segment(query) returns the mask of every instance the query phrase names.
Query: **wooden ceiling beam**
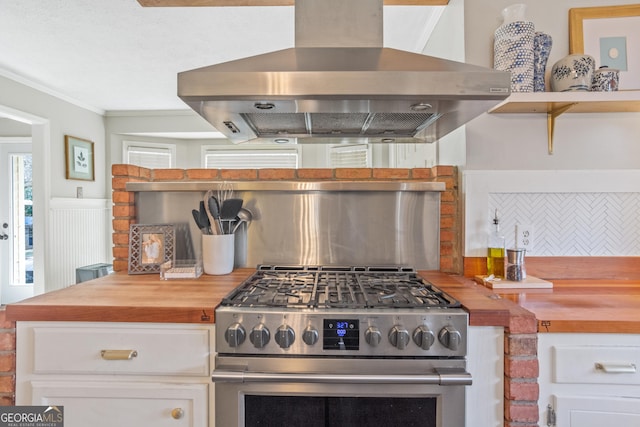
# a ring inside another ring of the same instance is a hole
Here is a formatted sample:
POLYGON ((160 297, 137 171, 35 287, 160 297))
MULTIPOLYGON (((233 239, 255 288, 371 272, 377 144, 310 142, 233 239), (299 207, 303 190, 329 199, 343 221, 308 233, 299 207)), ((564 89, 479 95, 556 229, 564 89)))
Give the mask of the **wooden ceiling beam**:
MULTIPOLYGON (((144 7, 218 7, 241 6, 290 6, 294 5, 294 0, 137 0, 140 5, 144 7)), ((426 6, 446 6, 450 0, 384 0, 384 5, 403 5, 426 6)))

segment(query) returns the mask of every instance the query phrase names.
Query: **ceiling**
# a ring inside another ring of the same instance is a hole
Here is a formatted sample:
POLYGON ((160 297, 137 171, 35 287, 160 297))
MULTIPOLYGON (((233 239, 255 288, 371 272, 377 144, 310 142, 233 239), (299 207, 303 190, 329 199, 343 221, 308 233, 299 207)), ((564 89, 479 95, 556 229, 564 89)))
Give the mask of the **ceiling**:
MULTIPOLYGON (((197 68, 294 46, 294 11, 292 6, 220 7, 143 7, 135 0, 0 0, 0 52, 0 74, 98 112, 138 110, 189 110, 176 94, 177 72, 197 68)), ((384 46, 421 53, 445 6, 384 6, 384 46)))

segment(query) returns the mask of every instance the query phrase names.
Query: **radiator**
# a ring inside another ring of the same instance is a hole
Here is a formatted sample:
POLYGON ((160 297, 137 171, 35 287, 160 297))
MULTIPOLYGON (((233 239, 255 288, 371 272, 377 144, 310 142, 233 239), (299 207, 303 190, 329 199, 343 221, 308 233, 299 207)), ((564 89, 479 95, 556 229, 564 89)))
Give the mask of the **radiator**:
POLYGON ((110 235, 111 205, 110 200, 102 199, 85 199, 55 198, 50 200, 49 229, 46 234, 48 247, 47 272, 45 279, 45 292, 63 288, 75 284, 76 280, 75 268, 93 264, 111 262, 111 244, 110 235))

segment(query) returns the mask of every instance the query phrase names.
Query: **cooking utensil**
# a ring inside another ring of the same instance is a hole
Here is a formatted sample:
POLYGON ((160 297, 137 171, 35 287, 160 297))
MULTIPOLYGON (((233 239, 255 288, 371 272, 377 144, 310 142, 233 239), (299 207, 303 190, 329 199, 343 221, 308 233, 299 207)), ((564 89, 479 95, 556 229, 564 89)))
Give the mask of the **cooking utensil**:
POLYGON ((199 204, 199 220, 202 225, 204 228, 204 232, 207 234, 211 234, 210 225, 209 219, 205 208, 205 204, 203 200, 201 200, 199 204))
POLYGON ((200 219, 200 214, 199 210, 193 209, 192 210, 192 215, 195 222, 197 226, 203 233, 207 233, 206 227, 203 225, 200 219))
POLYGON ((230 222, 235 220, 243 204, 243 199, 234 198, 230 198, 223 201, 220 210, 220 220, 227 223, 227 228, 225 232, 224 227, 222 232, 231 233, 230 222))
POLYGON ((236 217, 237 221, 232 230, 231 233, 234 234, 241 225, 241 224, 246 223, 248 228, 252 220, 252 212, 245 208, 241 208, 238 213, 236 217))
POLYGON ((222 224, 220 216, 220 207, 219 202, 215 196, 212 196, 209 200, 209 208, 214 219, 214 225, 216 230, 216 234, 225 234, 222 228, 222 224))
POLYGON ((220 220, 220 208, 217 200, 213 194, 213 190, 208 190, 205 195, 204 200, 205 209, 209 220, 210 226, 211 234, 223 234, 221 225, 220 220))
POLYGON ((233 197, 233 188, 232 184, 227 182, 222 182, 219 186, 217 194, 217 197, 220 204, 223 204, 225 200, 229 199, 233 197))

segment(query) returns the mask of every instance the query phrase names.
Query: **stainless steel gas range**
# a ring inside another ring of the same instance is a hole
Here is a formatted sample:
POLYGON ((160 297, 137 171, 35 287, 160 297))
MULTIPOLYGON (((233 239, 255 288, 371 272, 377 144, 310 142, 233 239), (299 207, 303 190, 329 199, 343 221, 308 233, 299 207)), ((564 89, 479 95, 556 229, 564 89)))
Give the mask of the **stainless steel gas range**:
POLYGON ((273 266, 261 265, 254 274, 227 296, 216 310, 216 348, 218 352, 212 377, 215 384, 216 427, 237 426, 380 426, 463 427, 465 422, 465 387, 473 381, 466 369, 468 315, 457 301, 418 275, 411 267, 273 266))

